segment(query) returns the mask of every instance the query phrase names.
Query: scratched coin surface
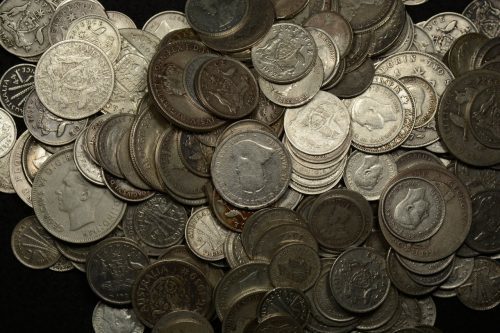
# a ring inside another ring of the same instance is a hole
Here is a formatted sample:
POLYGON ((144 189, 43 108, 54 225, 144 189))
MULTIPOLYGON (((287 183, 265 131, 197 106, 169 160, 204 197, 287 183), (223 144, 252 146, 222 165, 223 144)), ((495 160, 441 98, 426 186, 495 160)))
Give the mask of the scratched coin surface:
POLYGON ((38 63, 35 75, 35 86, 41 102, 54 114, 67 119, 81 119, 97 113, 109 101, 114 85, 114 72, 110 61, 104 52, 89 42, 83 41, 69 40, 58 43, 45 52, 38 63))
POLYGON ((14 254, 19 261, 24 265, 33 269, 42 269, 50 267, 56 263, 62 255, 57 248, 53 237, 44 229, 35 216, 29 216, 20 221, 13 230, 11 238, 11 247, 14 254))
POLYGON ((22 117, 27 96, 34 90, 35 86, 34 79, 36 66, 29 64, 20 64, 12 67, 5 72, 0 79, 0 102, 3 108, 12 115, 18 117, 22 117))
POLYGON ((149 259, 145 252, 134 242, 124 238, 109 238, 96 245, 87 256, 86 267, 86 272, 87 280, 91 288, 99 297, 107 302, 114 304, 127 304, 131 302, 131 289, 136 277, 149 263, 149 259))
POLYGON ((106 303, 99 301, 95 306, 92 317, 92 325, 96 333, 104 333, 113 332, 113 330, 118 330, 119 332, 134 333, 143 333, 145 328, 139 321, 132 309, 126 308, 116 308, 106 304, 106 303))
POLYGON ((80 173, 75 165, 72 148, 57 153, 50 157, 39 170, 33 184, 32 196, 35 213, 44 227, 53 235, 59 239, 73 243, 88 243, 103 238, 112 231, 119 222, 124 213, 126 207, 125 203, 115 198, 107 189, 95 186, 87 181, 80 173))
POLYGON ((222 197, 227 201, 237 207, 253 209, 258 209, 271 204, 280 198, 286 190, 290 180, 291 170, 291 163, 290 158, 281 142, 273 135, 265 132, 256 131, 252 132, 238 133, 227 138, 217 147, 212 160, 211 172, 214 185, 222 197))
POLYGON ((290 83, 299 80, 308 74, 312 69, 315 63, 317 56, 317 48, 313 38, 309 32, 300 26, 289 23, 278 23, 273 25, 271 29, 263 39, 256 45, 252 49, 252 61, 256 69, 260 76, 269 81, 276 83, 290 83))
POLYGON ((331 291, 336 301, 344 308, 357 313, 364 313, 375 309, 383 303, 389 292, 390 286, 390 280, 386 270, 385 258, 373 249, 365 248, 353 248, 346 251, 340 255, 333 265, 330 276, 331 291))

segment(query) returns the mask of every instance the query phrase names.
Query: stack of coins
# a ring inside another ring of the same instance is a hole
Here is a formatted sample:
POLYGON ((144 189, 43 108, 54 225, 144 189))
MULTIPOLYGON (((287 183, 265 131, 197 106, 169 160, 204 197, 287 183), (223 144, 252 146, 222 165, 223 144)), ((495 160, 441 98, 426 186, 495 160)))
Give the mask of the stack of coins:
POLYGON ((500 251, 498 210, 500 199, 500 121, 500 45, 498 28, 500 7, 488 0, 486 8, 473 1, 462 14, 445 12, 415 25, 404 7, 427 1, 281 0, 187 0, 184 13, 169 10, 153 16, 141 30, 124 13, 107 11, 96 0, 37 1, 20 4, 18 0, 6 0, 0 4, 2 47, 29 63, 13 66, 1 78, 0 191, 17 194, 35 213, 19 222, 13 231, 11 244, 15 256, 27 267, 58 271, 81 270, 99 300, 92 317, 95 332, 107 332, 119 322, 122 332, 143 332, 146 326, 156 333, 181 331, 238 333, 259 332, 441 332, 435 326, 436 308, 432 297, 457 297, 468 308, 485 311, 500 305, 500 251), (14 116, 22 119, 27 129, 18 136, 14 116))

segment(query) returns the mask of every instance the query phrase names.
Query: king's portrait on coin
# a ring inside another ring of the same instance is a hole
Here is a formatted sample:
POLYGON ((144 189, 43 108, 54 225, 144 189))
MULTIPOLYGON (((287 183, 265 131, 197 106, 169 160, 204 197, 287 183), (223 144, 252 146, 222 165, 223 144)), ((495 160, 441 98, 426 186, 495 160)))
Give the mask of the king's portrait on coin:
POLYGON ((266 185, 268 176, 265 171, 264 164, 271 158, 274 151, 273 147, 268 147, 251 140, 243 140, 235 144, 234 154, 233 158, 236 160, 236 172, 243 191, 247 193, 259 193, 266 185))
POLYGON ((69 170, 64 178, 62 186, 56 192, 58 198, 59 210, 68 214, 70 225, 69 227, 71 231, 76 231, 90 224, 95 222, 94 212, 101 199, 103 192, 101 191, 90 191, 88 184, 82 177, 77 170, 69 170))
POLYGON ((409 188, 405 198, 395 207, 394 216, 399 225, 404 226, 408 228, 413 229, 417 228, 429 215, 429 209, 430 203, 426 200, 425 195, 425 188, 409 188))
POLYGON ((386 123, 397 120, 396 112, 392 105, 380 102, 372 98, 367 97, 363 98, 359 98, 352 104, 352 120, 360 126, 364 127, 370 131, 383 129, 386 123))
POLYGON ((355 184, 360 188, 366 190, 373 190, 375 186, 379 183, 383 171, 383 167, 378 156, 368 155, 363 158, 363 162, 355 172, 353 179, 355 184))
POLYGON ((100 325, 101 323, 102 332, 116 333, 129 332, 134 332, 137 328, 137 330, 141 327, 133 318, 130 310, 123 308, 115 308, 108 306, 102 306, 102 315, 100 325))

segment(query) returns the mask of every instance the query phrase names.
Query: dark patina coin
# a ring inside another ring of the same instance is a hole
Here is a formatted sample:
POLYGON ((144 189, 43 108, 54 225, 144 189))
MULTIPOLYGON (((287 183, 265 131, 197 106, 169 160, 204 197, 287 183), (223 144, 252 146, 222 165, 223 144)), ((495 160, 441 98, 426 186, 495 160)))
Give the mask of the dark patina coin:
POLYGON ((258 309, 258 316, 261 321, 274 316, 285 314, 290 317, 303 326, 306 324, 310 313, 310 304, 307 298, 300 290, 292 288, 276 288, 266 293, 262 299, 258 309))
POLYGON ((0 103, 11 115, 18 117, 23 117, 24 106, 28 95, 34 90, 34 77, 36 66, 31 64, 19 64, 7 70, 0 79, 0 103))
POLYGON ((477 193, 472 198, 472 225, 466 240, 466 243, 473 249, 482 253, 496 253, 500 251, 500 191, 496 190, 490 190, 477 193))

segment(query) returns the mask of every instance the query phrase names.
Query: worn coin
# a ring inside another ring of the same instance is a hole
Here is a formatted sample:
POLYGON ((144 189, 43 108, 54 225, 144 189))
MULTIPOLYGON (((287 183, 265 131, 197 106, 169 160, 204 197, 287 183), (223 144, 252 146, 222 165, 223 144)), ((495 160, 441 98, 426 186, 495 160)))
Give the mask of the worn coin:
POLYGON ((270 205, 281 197, 287 188, 290 179, 291 167, 290 158, 283 146, 275 136, 266 132, 254 131, 235 134, 225 139, 217 148, 212 159, 211 170, 214 186, 223 198, 234 206, 242 208, 257 209, 270 205))
POLYGON ((258 291, 252 290, 243 295, 235 301, 222 323, 222 333, 244 333, 249 326, 254 322, 258 307, 262 298, 265 294, 265 291, 258 291))
POLYGON ((306 7, 310 0, 271 0, 272 4, 273 4, 277 19, 284 19, 291 18, 295 16, 299 13, 306 7))
POLYGON ((414 35, 413 44, 411 48, 409 49, 412 51, 417 51, 431 54, 436 53, 435 46, 434 48, 434 43, 428 33, 422 28, 415 24, 414 29, 414 35))
POLYGON ((494 190, 478 192, 472 196, 472 226, 466 240, 466 244, 476 251, 483 253, 489 253, 493 254, 500 251, 500 238, 498 232, 500 225, 498 217, 497 219, 500 200, 500 191, 494 190))
POLYGON ((498 11, 499 4, 492 0, 474 0, 463 10, 463 15, 468 18, 476 25, 479 30, 489 38, 492 38, 500 36, 500 29, 496 23, 500 18, 500 14, 498 11))
POLYGON ((26 131, 20 135, 11 151, 9 163, 9 169, 10 179, 13 187, 15 191, 23 202, 27 204, 30 207, 32 207, 32 187, 25 174, 23 169, 22 162, 23 149, 26 142, 30 136, 30 132, 26 131))
POLYGON ((373 155, 367 154, 357 151, 355 151, 349 156, 344 174, 344 179, 346 187, 363 195, 368 200, 378 200, 383 189, 387 184, 397 173, 396 163, 390 155, 373 155))
POLYGON ((328 33, 323 30, 319 28, 311 27, 307 27, 306 30, 310 33, 314 40, 318 50, 318 56, 321 60, 323 67, 324 76, 323 81, 323 85, 329 82, 331 78, 335 75, 339 68, 340 57, 341 59, 339 48, 336 43, 334 39, 328 33))
POLYGON ((57 153, 50 157, 40 169, 33 183, 33 205, 35 212, 41 223, 52 235, 59 239, 74 243, 88 243, 102 238, 109 234, 119 222, 126 208, 126 204, 116 198, 106 189, 97 187, 85 180, 76 167, 73 156, 73 151, 69 149, 57 153))
POLYGON ((398 260, 409 272, 421 275, 432 275, 440 272, 444 270, 451 265, 453 267, 453 262, 456 256, 453 254, 445 258, 432 262, 420 262, 411 260, 401 256, 402 255, 395 254, 398 260))
POLYGON ((464 258, 456 256, 453 263, 452 273, 444 283, 440 285, 440 289, 447 290, 453 290, 457 288, 463 284, 469 278, 473 271, 474 265, 474 258, 464 258))
POLYGON ((224 242, 223 249, 224 247, 224 255, 230 267, 234 269, 235 268, 250 262, 251 261, 248 255, 245 251, 243 247, 240 234, 235 232, 229 232, 224 242))
POLYGON ((4 156, 5 157, 0 158, 0 192, 5 193, 16 193, 15 189, 14 189, 10 175, 10 158, 12 151, 11 149, 11 151, 4 156))
POLYGON ((84 131, 79 134, 75 142, 74 149, 73 148, 75 164, 82 175, 89 181, 97 185, 104 185, 104 180, 100 171, 100 166, 92 160, 92 159, 86 148, 86 134, 89 128, 85 128, 84 131))
POLYGON ((389 293, 387 297, 380 307, 368 314, 362 317, 359 324, 358 323, 357 329, 366 330, 372 330, 381 327, 390 321, 397 311, 398 307, 400 306, 399 295, 397 289, 391 286, 389 293))
POLYGON ((329 35, 330 35, 337 46, 339 51, 340 57, 345 57, 351 49, 353 41, 353 32, 351 26, 342 15, 334 11, 324 11, 310 16, 304 23, 304 27, 315 27, 324 30, 329 35))
POLYGON ((211 208, 213 213, 222 224, 233 231, 240 232, 242 231, 247 219, 254 214, 254 211, 238 208, 237 208, 225 201, 215 189, 212 190, 212 196, 209 201, 211 202, 211 208))
POLYGON ((55 244, 55 241, 51 235, 44 229, 35 216, 29 216, 20 221, 13 230, 11 238, 11 247, 14 254, 19 261, 24 265, 33 269, 42 269, 50 267, 58 261, 61 255, 55 244))
POLYGON ((254 331, 256 333, 263 333, 268 332, 274 330, 278 328, 283 331, 293 333, 300 333, 304 332, 300 324, 296 320, 289 316, 281 314, 275 315, 265 319, 259 323, 256 327, 254 331))
POLYGON ((96 333, 105 333, 117 331, 117 332, 130 333, 144 333, 144 326, 140 323, 132 309, 124 308, 116 308, 106 304, 106 303, 99 301, 95 306, 92 317, 92 325, 96 333))
POLYGON ((188 22, 184 13, 179 12, 175 11, 165 11, 156 14, 149 19, 144 25, 142 29, 153 34, 161 39, 171 32, 177 30, 183 29, 190 28, 188 22))
POLYGON ((17 132, 17 128, 13 118, 4 110, 0 108, 0 127, 1 125, 0 132, 0 158, 6 156, 13 148, 16 142, 17 132))
POLYGON ((19 64, 10 68, 4 73, 0 79, 0 102, 3 108, 12 115, 18 117, 22 117, 27 96, 35 89, 34 79, 36 66, 29 64, 19 64))
POLYGON ((394 1, 388 0, 360 2, 353 0, 338 0, 338 12, 345 17, 355 31, 362 31, 375 28, 387 16, 391 9, 394 1))
POLYGON ((87 258, 86 265, 86 273, 88 282, 91 288, 99 297, 108 302, 114 304, 127 304, 131 302, 131 291, 132 285, 138 275, 149 263, 148 257, 136 243, 124 238, 110 238, 101 242, 92 249, 87 258))
POLYGON ((121 29, 125 29, 129 28, 136 29, 136 25, 132 19, 124 13, 116 11, 106 11, 106 13, 107 17, 111 20, 116 28, 120 30, 121 29))
POLYGON ((41 167, 45 162, 52 154, 46 150, 40 144, 37 140, 30 136, 27 140, 24 146, 22 156, 22 164, 23 170, 28 181, 31 183, 33 182, 35 176, 41 167))
POLYGON ((345 72, 345 69, 339 73, 343 74, 339 76, 338 81, 333 80, 335 84, 328 85, 328 92, 329 92, 341 98, 352 98, 360 95, 368 89, 373 81, 373 77, 375 73, 375 67, 371 58, 367 58, 360 66, 350 72, 345 72))
POLYGON ((494 85, 486 88, 476 93, 472 101, 468 106, 469 107, 467 117, 465 120, 472 133, 478 142, 490 148, 496 149, 500 149, 500 136, 497 134, 500 129, 500 124, 495 119, 495 107, 500 103, 500 85, 494 85))
POLYGON ((207 207, 195 211, 190 217, 186 224, 185 231, 185 237, 187 244, 193 253, 202 259, 209 261, 216 261, 224 258, 224 242, 228 233, 217 220, 209 208, 207 207))
POLYGON ((131 184, 125 179, 117 177, 108 172, 103 168, 101 168, 101 172, 104 183, 111 193, 117 197, 117 198, 126 202, 141 202, 146 200, 154 196, 156 192, 147 190, 143 190, 135 187, 131 184))
POLYGON ((97 47, 87 41, 67 40, 54 45, 42 55, 35 72, 35 86, 41 102, 55 115, 68 119, 81 119, 97 113, 108 101, 113 90, 114 82, 114 72, 110 61, 104 53, 97 47))
POLYGON ((261 321, 273 316, 286 314, 292 318, 298 323, 303 326, 305 325, 309 317, 310 311, 310 304, 308 300, 302 292, 293 288, 274 288, 264 295, 258 308, 258 319, 261 321))
POLYGON ((164 333, 179 332, 202 333, 213 333, 214 331, 210 323, 206 318, 195 312, 179 310, 179 311, 170 312, 161 317, 152 329, 152 333, 164 333))
POLYGON ((399 79, 407 88, 414 99, 415 103, 416 119, 415 124, 415 128, 419 128, 424 126, 434 119, 435 113, 437 112, 438 102, 438 97, 431 83, 418 76, 406 76, 399 79))
POLYGON ((186 310, 193 311, 205 316, 209 314, 212 300, 212 288, 208 282, 206 276, 195 266, 186 262, 177 260, 160 260, 145 268, 137 277, 134 283, 132 291, 132 305, 137 316, 142 323, 149 327, 153 327, 162 316, 168 313, 178 310, 186 310))

